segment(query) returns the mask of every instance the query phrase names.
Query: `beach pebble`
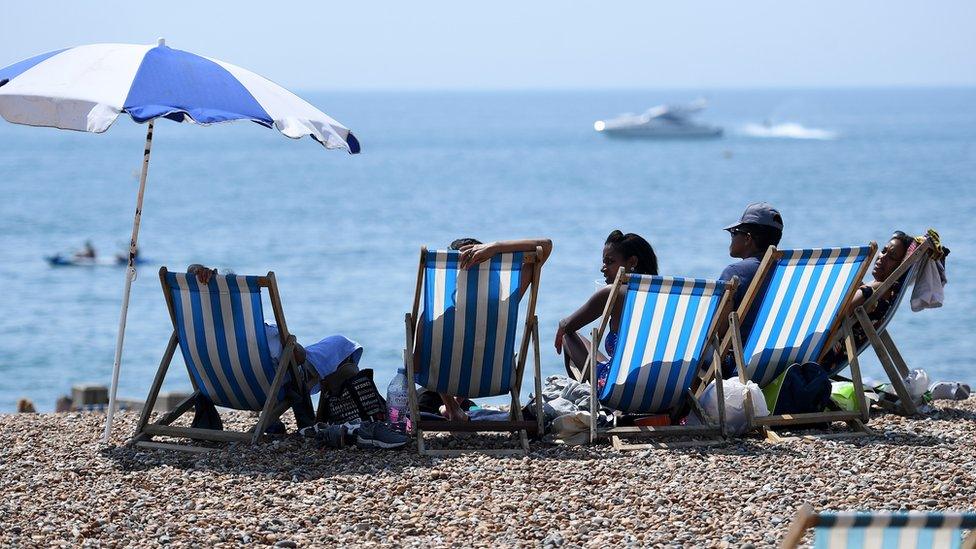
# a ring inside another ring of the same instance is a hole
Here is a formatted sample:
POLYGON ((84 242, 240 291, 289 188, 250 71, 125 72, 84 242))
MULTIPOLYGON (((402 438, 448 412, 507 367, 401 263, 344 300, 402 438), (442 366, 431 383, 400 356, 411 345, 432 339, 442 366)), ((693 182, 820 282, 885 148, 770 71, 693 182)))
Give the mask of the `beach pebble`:
MULTIPOLYGON (((755 438, 737 439, 723 446, 619 453, 605 444, 571 447, 533 443, 531 456, 498 457, 472 453, 457 457, 419 457, 412 446, 402 452, 323 448, 294 437, 280 437, 254 447, 247 444, 214 445, 218 450, 201 456, 123 446, 138 417, 133 412, 119 412, 114 445, 98 446, 104 416, 96 414, 13 414, 0 416, 0 546, 218 546, 255 545, 286 547, 341 545, 427 547, 465 546, 624 547, 670 546, 764 547, 778 544, 801 502, 823 510, 913 510, 972 509, 976 488, 976 397, 966 401, 940 401, 928 419, 883 415, 871 418, 872 436, 840 440, 788 440, 774 445, 755 438)), ((455 438, 430 435, 429 448, 518 446, 508 436, 455 438)), ((227 429, 246 429, 255 420, 248 413, 223 412, 227 429)))

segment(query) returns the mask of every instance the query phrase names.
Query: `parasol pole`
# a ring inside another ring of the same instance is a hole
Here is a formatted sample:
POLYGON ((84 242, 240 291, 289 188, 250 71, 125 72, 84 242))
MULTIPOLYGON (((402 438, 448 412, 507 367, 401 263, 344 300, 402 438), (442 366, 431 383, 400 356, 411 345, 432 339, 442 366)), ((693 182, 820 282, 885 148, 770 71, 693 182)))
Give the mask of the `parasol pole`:
POLYGON ((116 396, 118 385, 128 306, 132 282, 136 276, 136 267, 137 241, 141 218, 144 194, 148 172, 154 122, 150 120, 148 124, 140 182, 129 248, 128 263, 122 301, 110 392, 106 422, 101 442, 105 443, 109 441, 116 405, 116 396))

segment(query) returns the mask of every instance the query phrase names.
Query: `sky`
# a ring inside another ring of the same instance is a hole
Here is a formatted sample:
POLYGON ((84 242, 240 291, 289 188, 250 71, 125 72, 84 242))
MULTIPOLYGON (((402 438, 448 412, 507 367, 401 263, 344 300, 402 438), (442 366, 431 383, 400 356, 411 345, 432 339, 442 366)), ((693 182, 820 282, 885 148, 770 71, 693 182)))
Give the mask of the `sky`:
POLYGON ((859 0, 617 1, 533 0, 376 2, 295 1, 291 2, 156 2, 5 0, 0 3, 0 67, 39 53, 73 45, 103 42, 153 43, 161 35, 168 45, 240 65, 292 88, 306 90, 685 89, 827 87, 976 86, 976 3, 972 0, 859 0))

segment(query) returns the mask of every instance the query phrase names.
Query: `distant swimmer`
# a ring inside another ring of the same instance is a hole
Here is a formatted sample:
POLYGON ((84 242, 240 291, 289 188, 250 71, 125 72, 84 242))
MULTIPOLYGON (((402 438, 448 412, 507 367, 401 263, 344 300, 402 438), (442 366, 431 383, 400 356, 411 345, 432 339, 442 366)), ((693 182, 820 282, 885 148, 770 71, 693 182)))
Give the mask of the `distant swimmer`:
POLYGON ((94 260, 96 257, 96 251, 92 244, 91 240, 85 240, 84 247, 80 250, 75 252, 74 257, 77 259, 90 259, 94 260))

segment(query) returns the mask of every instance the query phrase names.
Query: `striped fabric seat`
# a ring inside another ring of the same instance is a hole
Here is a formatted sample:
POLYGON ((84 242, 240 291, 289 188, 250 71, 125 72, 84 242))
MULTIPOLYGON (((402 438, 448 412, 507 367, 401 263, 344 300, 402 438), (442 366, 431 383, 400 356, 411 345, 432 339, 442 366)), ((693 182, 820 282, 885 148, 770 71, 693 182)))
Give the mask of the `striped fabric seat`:
POLYGON ((264 324, 261 290, 256 276, 216 275, 205 285, 199 284, 195 276, 184 273, 166 272, 165 280, 171 299, 179 345, 186 365, 198 389, 218 406, 244 410, 261 410, 265 403, 274 378, 277 365, 272 359, 264 324))
POLYGON ((636 413, 662 413, 678 405, 692 382, 717 310, 726 286, 726 282, 641 275, 630 275, 621 319, 617 345, 611 361, 608 381, 599 396, 602 403, 617 410, 636 413))
POLYGON ((458 268, 460 253, 456 251, 431 251, 426 254, 424 266, 423 312, 421 318, 420 360, 417 373, 417 383, 430 390, 468 398, 502 395, 510 392, 516 382, 514 352, 519 309, 523 253, 498 254, 489 260, 465 270, 458 268))
POLYGON ((816 519, 814 549, 852 549, 856 548, 905 549, 958 548, 962 546, 961 530, 976 528, 976 513, 930 513, 920 512, 898 513, 819 513, 816 519))
POLYGON ((766 288, 760 291, 759 303, 754 304, 755 319, 743 345, 743 354, 747 377, 763 388, 791 364, 817 360, 852 287, 859 283, 860 267, 874 255, 871 246, 857 247, 784 250, 768 274, 766 288))

